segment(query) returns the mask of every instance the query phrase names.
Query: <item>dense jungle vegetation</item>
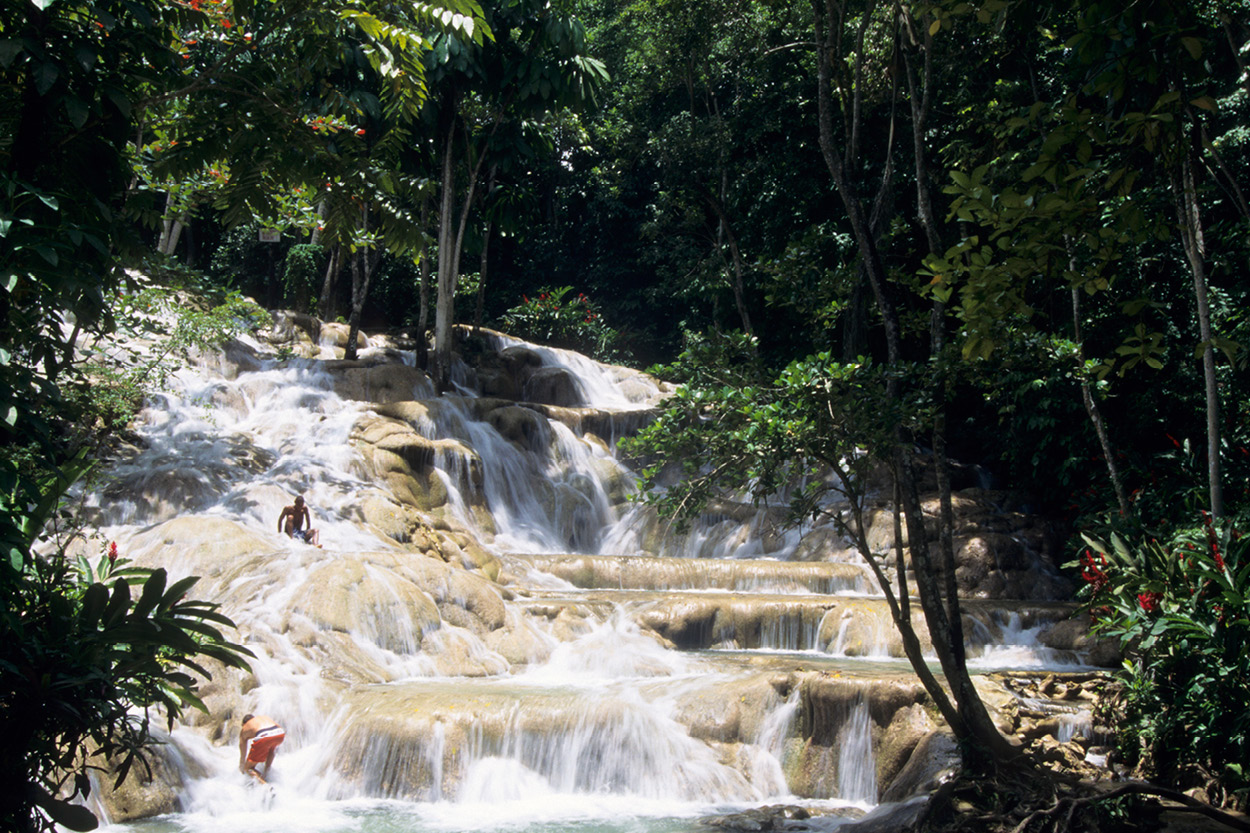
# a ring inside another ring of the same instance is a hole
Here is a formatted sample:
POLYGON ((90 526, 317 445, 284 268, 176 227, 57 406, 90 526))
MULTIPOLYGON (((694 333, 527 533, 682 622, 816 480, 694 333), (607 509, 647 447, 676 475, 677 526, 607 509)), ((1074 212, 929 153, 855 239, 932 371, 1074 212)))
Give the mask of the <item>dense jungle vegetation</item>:
MULTIPOLYGON (((184 603, 162 576, 129 574, 113 552, 79 569, 36 553, 59 496, 128 420, 153 374, 83 362, 72 349, 79 336, 135 326, 151 303, 137 276, 220 296, 217 309, 186 312, 169 349, 218 341, 249 322, 245 300, 415 336, 421 364, 446 387, 456 323, 478 324, 656 371, 684 384, 641 446, 664 460, 701 453, 659 506, 681 512, 726 488, 764 492, 804 464, 839 466, 853 450, 893 467, 907 525, 922 523, 916 467, 930 460, 942 494, 974 481, 1019 491, 1070 534, 1072 567, 1103 626, 1135 646, 1124 746, 1149 775, 1177 788, 1205 787, 1214 803, 1245 806, 1250 745, 1249 556, 1241 533, 1250 504, 1249 287, 1250 5, 1243 0, 816 0, 800 5, 754 0, 453 0, 430 6, 358 0, 9 0, 0 9, 0 419, 2 438, 3 748, 0 809, 9 827, 89 823, 52 793, 81 791, 82 738, 119 753, 136 748, 147 732, 125 716, 130 704, 195 705, 195 680, 172 669, 201 651, 240 664, 244 653, 217 630, 211 604, 184 603), (147 662, 129 662, 117 646, 146 646, 147 662)), ((1009 758, 966 683, 947 546, 921 558, 919 600, 946 632, 942 661, 953 699, 942 712, 990 761, 1009 758)), ((817 504, 809 493, 795 503, 799 517, 817 504)))

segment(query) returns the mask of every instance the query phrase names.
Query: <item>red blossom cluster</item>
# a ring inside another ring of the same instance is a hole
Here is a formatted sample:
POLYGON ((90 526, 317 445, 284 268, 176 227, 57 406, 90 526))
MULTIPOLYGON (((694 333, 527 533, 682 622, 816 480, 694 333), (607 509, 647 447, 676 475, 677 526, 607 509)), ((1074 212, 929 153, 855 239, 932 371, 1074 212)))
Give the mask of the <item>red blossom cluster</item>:
POLYGON ((1109 579, 1104 569, 1108 566, 1105 555, 1100 552, 1096 561, 1090 549, 1086 548, 1081 557, 1082 576, 1086 582, 1092 586, 1092 590, 1095 594, 1106 585, 1109 579))
POLYGON ((1216 533, 1211 515, 1203 510, 1202 515, 1209 547, 1216 565, 1217 570, 1223 572, 1225 569, 1225 563, 1220 549, 1218 537, 1216 533))
POLYGON ((114 540, 109 546, 107 555, 110 563, 115 563, 118 557, 118 549, 117 544, 114 540))
POLYGON ((1137 594, 1138 603, 1142 610, 1149 612, 1155 611, 1158 607, 1159 602, 1163 599, 1163 594, 1155 591, 1150 591, 1137 594))

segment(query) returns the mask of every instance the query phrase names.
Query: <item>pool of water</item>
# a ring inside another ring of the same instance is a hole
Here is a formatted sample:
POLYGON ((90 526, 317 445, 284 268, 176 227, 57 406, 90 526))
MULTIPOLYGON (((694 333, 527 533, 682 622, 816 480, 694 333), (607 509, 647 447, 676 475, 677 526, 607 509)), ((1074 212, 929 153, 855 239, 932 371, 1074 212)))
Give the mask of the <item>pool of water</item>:
MULTIPOLYGON (((559 796, 543 795, 492 804, 470 804, 445 802, 417 803, 358 799, 342 801, 317 800, 279 789, 233 787, 237 795, 213 807, 133 822, 101 826, 100 833, 479 833, 509 833, 693 833, 710 829, 699 820, 751 809, 743 805, 705 805, 642 801, 618 796, 559 796)), ((835 801, 793 801, 809 810, 813 817, 804 825, 810 830, 832 829, 862 815, 864 808, 835 801)))

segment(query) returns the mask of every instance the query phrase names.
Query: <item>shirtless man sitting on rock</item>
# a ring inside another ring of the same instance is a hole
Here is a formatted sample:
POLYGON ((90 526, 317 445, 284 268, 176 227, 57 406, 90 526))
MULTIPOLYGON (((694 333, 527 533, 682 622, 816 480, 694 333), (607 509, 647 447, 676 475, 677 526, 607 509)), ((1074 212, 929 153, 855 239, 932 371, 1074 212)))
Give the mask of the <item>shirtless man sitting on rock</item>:
POLYGON ((288 536, 319 548, 319 531, 311 528, 311 519, 309 511, 302 496, 296 496, 293 505, 284 507, 278 520, 278 529, 285 532, 288 536))

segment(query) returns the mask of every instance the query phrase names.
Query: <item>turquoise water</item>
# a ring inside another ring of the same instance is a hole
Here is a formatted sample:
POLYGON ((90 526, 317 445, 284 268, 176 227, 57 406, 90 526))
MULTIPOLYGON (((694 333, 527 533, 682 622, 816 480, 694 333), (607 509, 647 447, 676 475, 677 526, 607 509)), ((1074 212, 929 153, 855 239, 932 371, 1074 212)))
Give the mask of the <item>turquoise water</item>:
MULTIPOLYGON (((414 803, 368 800, 328 802, 279 793, 272 799, 249 799, 252 803, 216 808, 215 812, 193 812, 101 827, 102 833, 475 833, 516 831, 526 833, 693 833, 712 830, 699 819, 749 809, 732 805, 668 805, 612 796, 563 796, 556 801, 550 796, 493 805, 475 805, 444 803, 414 803)), ((832 829, 861 811, 836 802, 793 802, 808 806, 816 817, 807 826, 818 829, 832 829)))

